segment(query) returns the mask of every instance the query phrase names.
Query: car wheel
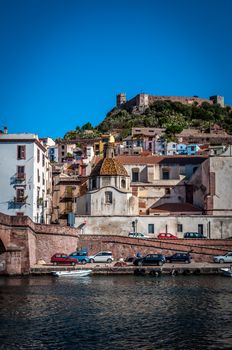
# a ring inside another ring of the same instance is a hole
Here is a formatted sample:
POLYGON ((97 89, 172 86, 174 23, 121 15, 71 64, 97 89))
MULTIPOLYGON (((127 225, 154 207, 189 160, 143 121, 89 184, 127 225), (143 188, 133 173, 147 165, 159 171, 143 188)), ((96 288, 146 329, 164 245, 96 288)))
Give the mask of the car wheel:
POLYGON ((71 265, 74 266, 77 264, 74 262, 72 262, 71 265))
POLYGON ((138 261, 138 266, 142 266, 143 264, 143 262, 142 261, 138 261))
POLYGON ((109 258, 108 260, 107 258, 107 263, 111 263, 112 261, 113 260, 109 258))
POLYGON ((220 264, 224 263, 224 261, 225 260, 221 259, 219 261, 220 264))
POLYGON ((56 266, 57 264, 57 262, 53 262, 53 265, 56 266))
POLYGON ((87 262, 84 258, 81 262, 82 264, 86 264, 87 262))
POLYGON ((94 259, 90 259, 90 263, 94 263, 94 259))
POLYGON ((191 260, 186 261, 189 263, 191 263, 191 260))
POLYGON ((161 262, 160 260, 158 263, 159 266, 162 266, 163 264, 162 260, 161 262))

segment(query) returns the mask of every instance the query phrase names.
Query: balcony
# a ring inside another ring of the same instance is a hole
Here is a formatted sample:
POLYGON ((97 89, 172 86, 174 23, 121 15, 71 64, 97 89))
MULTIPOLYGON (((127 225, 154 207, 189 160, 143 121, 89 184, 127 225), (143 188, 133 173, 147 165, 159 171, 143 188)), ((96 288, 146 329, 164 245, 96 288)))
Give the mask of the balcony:
POLYGON ((18 197, 14 197, 14 203, 19 204, 26 204, 26 199, 27 201, 28 196, 22 196, 18 197))
POLYGON ((63 202, 72 202, 74 197, 73 194, 73 193, 68 192, 64 192, 62 196, 60 197, 60 201, 63 202))
POLYGON ((26 178, 26 174, 24 173, 17 173, 16 176, 16 180, 19 181, 24 181, 26 178))

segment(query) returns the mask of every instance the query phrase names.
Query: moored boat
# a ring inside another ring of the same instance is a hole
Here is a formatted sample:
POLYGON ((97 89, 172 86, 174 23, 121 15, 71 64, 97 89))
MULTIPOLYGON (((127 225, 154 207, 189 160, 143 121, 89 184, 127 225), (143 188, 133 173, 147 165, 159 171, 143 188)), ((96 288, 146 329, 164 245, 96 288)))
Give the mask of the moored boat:
POLYGON ((79 270, 63 271, 52 271, 52 275, 58 277, 84 277, 89 275, 93 272, 92 271, 91 269, 87 270, 79 270))
POLYGON ((222 271, 224 276, 228 277, 232 277, 232 267, 231 266, 228 268, 221 268, 221 272, 222 271))

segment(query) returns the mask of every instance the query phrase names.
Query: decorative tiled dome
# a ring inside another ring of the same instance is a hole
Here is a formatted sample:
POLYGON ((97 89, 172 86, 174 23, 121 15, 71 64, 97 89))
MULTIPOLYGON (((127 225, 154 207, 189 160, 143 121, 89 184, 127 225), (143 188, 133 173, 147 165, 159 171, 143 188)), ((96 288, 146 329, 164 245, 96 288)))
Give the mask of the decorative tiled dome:
POLYGON ((90 175, 91 177, 100 176, 128 176, 128 174, 126 170, 123 165, 113 158, 104 158, 98 162, 92 171, 90 175))

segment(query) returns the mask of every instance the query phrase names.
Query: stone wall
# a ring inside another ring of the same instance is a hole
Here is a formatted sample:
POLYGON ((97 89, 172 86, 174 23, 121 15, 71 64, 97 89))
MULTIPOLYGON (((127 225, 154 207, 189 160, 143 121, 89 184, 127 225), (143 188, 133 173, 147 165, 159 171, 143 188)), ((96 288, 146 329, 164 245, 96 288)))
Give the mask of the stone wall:
MULTIPOLYGON (((181 239, 174 241, 156 240, 151 234, 151 239, 145 239, 129 238, 128 233, 131 228, 131 221, 136 217, 99 217, 79 218, 82 225, 79 229, 77 228, 65 227, 57 225, 46 225, 34 224, 28 217, 16 217, 0 214, 0 240, 2 248, 0 252, 0 273, 10 274, 25 274, 30 272, 30 268, 37 263, 39 259, 43 259, 46 263, 50 263, 51 256, 56 253, 71 253, 78 247, 87 247, 91 255, 101 250, 109 250, 113 252, 115 259, 135 254, 139 251, 142 255, 154 252, 161 253, 168 255, 178 251, 191 251, 195 261, 212 261, 213 256, 219 254, 223 254, 228 251, 232 251, 232 240, 219 239, 199 240, 189 240, 181 239), (83 226, 83 220, 86 220, 86 225, 83 226), (86 234, 85 230, 91 232, 91 234, 86 234)), ((232 219, 227 217, 221 222, 222 218, 204 217, 206 227, 208 226, 207 220, 212 219, 212 227, 216 232, 224 230, 224 235, 228 236, 231 231, 232 225, 232 219), (231 226, 230 230, 226 231, 230 224, 231 226)), ((147 220, 161 220, 159 225, 170 225, 169 228, 172 228, 171 224, 177 223, 180 217, 165 217, 161 218, 157 217, 147 217, 147 220)), ((186 220, 189 224, 195 220, 200 220, 200 216, 193 220, 193 217, 183 217, 182 220, 186 220)), ((141 219, 139 216, 138 227, 141 231, 143 227, 141 219)), ((150 221, 144 221, 146 225, 150 221)))
POLYGON ((176 234, 179 238, 183 238, 183 233, 191 231, 198 232, 199 226, 197 225, 203 225, 203 232, 208 238, 215 239, 224 239, 232 237, 232 216, 193 215, 165 215, 159 216, 147 215, 139 216, 77 216, 75 222, 76 227, 80 229, 82 234, 122 235, 127 237, 129 232, 133 231, 132 226, 132 221, 138 220, 137 227, 137 232, 141 232, 155 239, 160 232, 170 232, 176 234), (150 234, 148 230, 149 225, 154 225, 154 233, 150 234), (182 231, 178 231, 179 225, 182 225, 182 231))

